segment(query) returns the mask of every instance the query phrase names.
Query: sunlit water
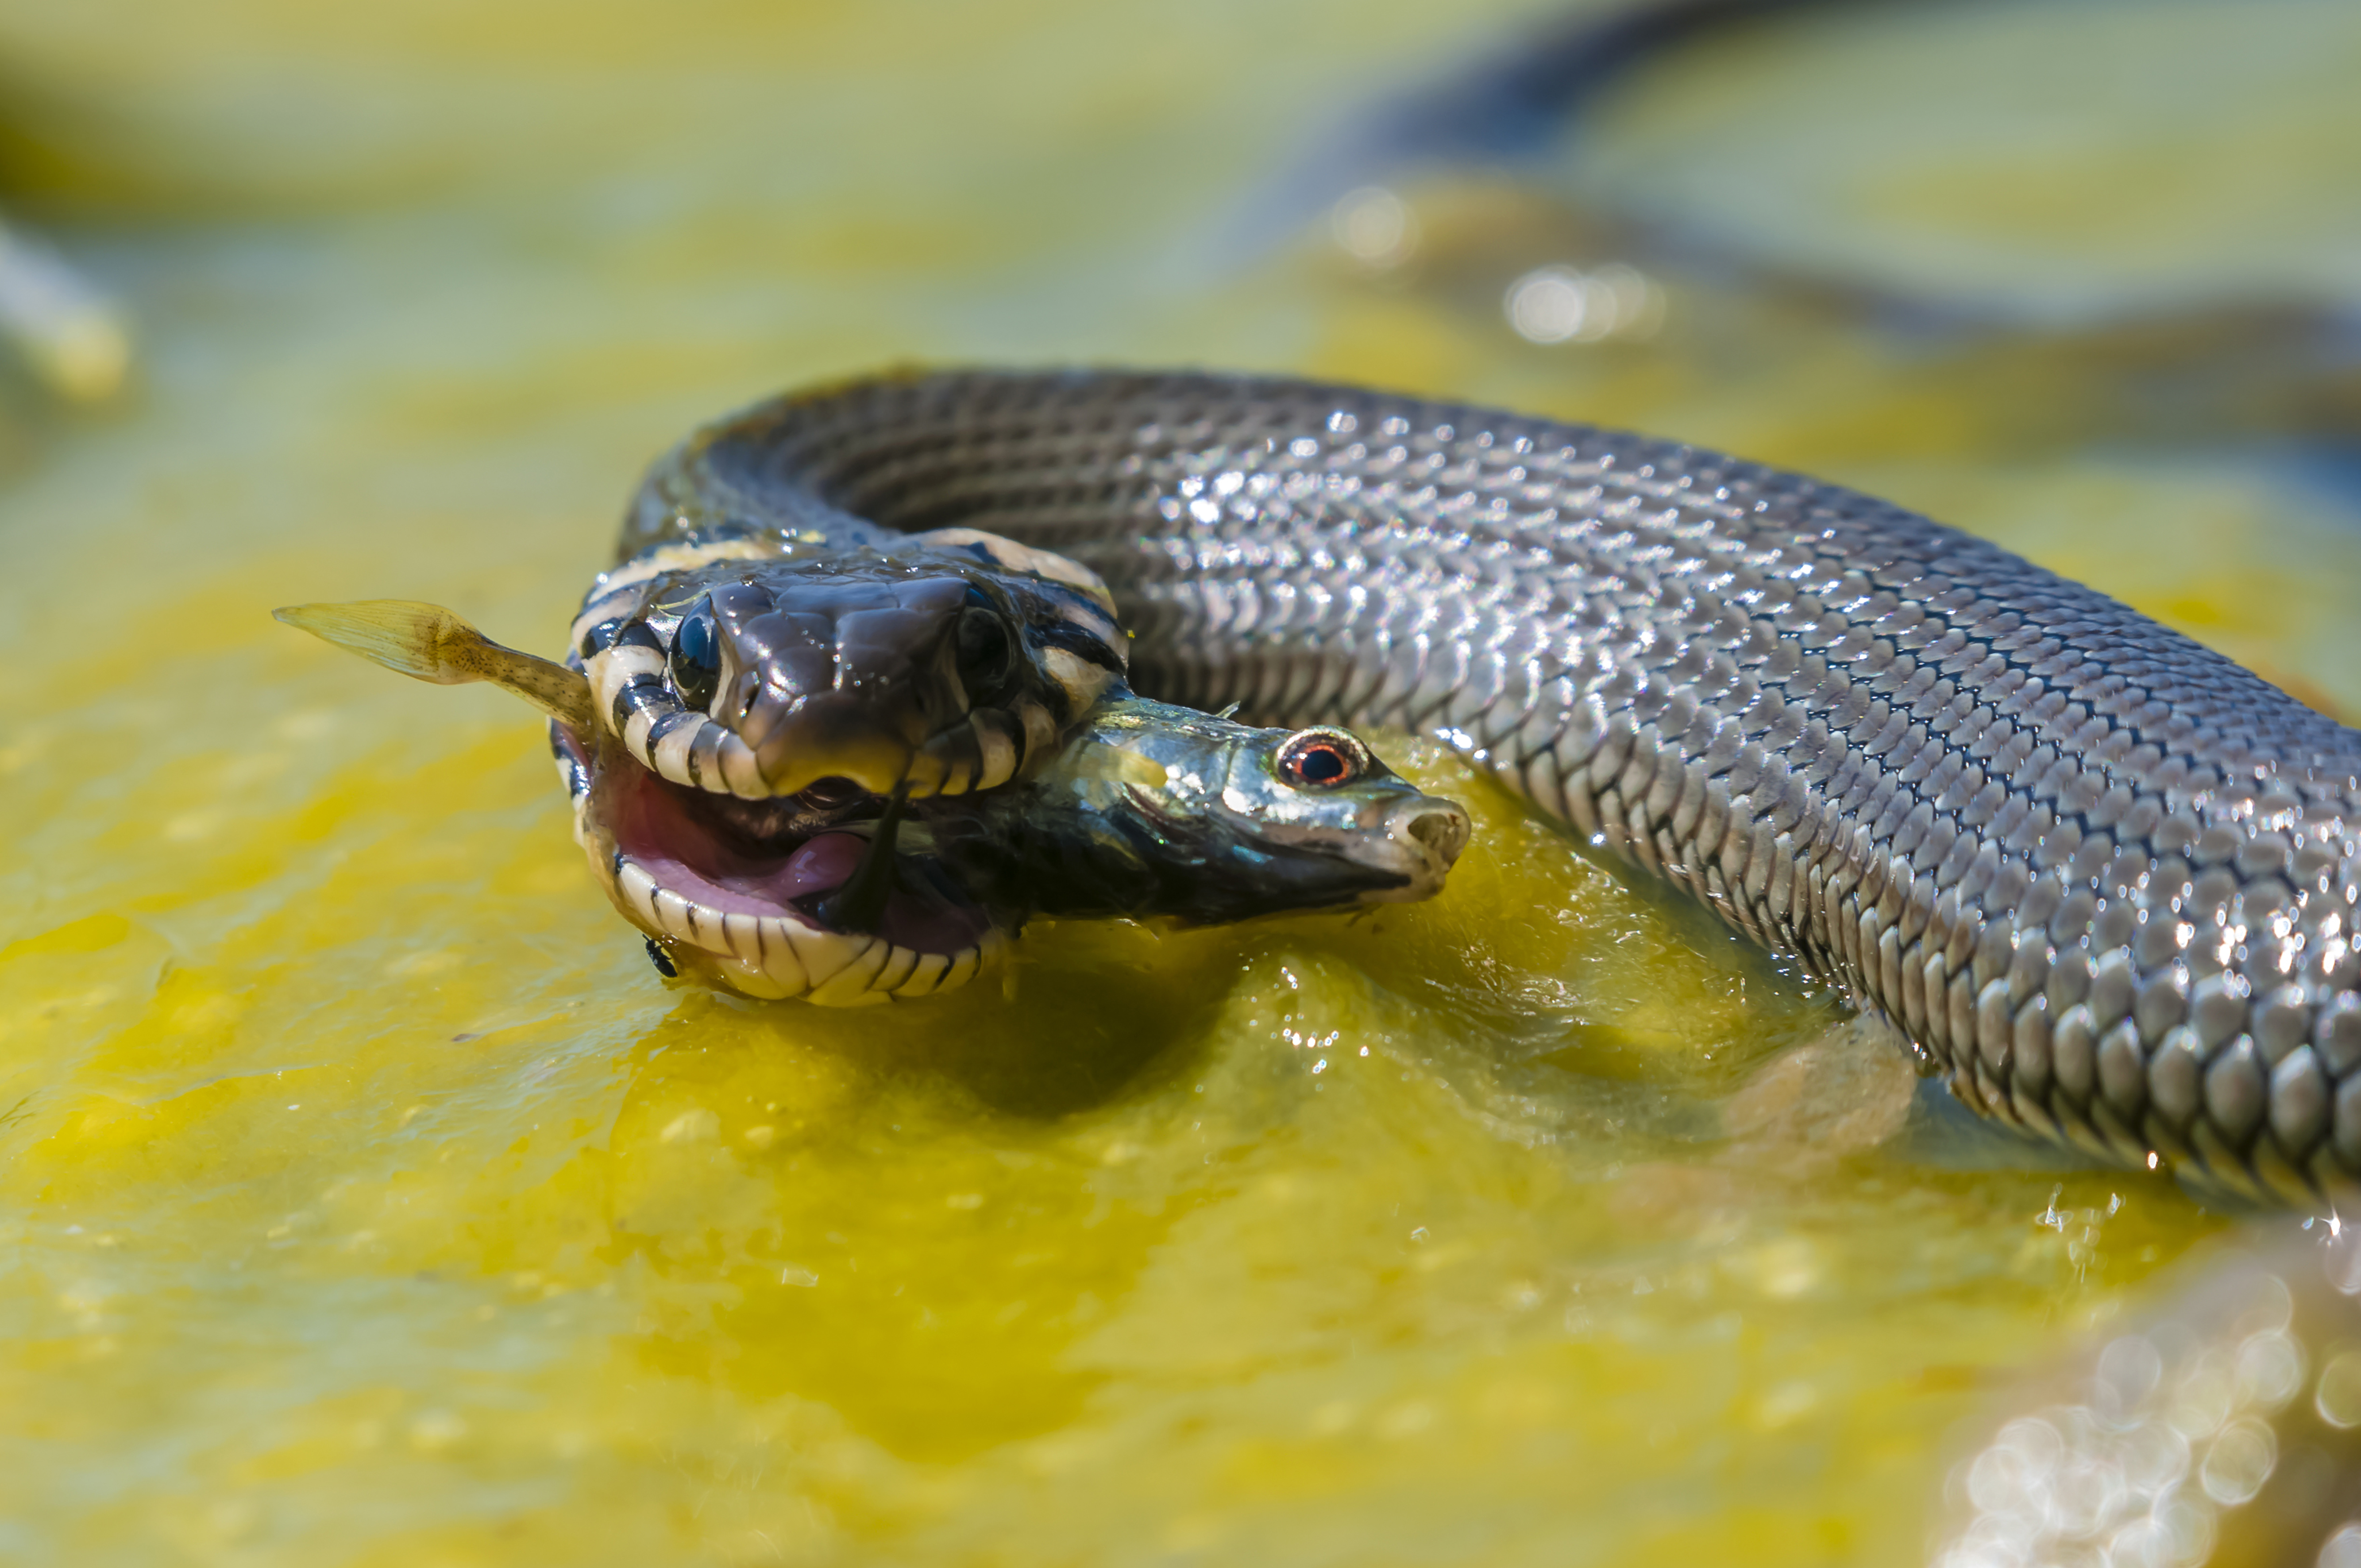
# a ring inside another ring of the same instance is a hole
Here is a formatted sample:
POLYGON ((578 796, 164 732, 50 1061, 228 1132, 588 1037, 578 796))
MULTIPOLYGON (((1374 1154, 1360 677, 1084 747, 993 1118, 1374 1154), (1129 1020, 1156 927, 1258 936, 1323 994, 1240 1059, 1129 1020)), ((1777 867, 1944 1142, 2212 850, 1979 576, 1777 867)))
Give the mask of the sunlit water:
POLYGON ((1839 313, 1666 281, 1653 334, 1536 345, 1510 330, 1502 288, 1538 266, 1594 267, 1545 203, 1490 182, 1430 182, 1409 237, 1356 262, 1319 212, 1268 253, 1213 244, 1242 192, 1336 109, 1468 47, 1479 15, 1404 4, 908 9, 518 5, 489 24, 456 4, 323 19, 306 6, 60 5, 0 17, 15 194, 137 313, 145 358, 137 389, 110 414, 67 418, 19 389, 0 414, 0 1557, 31 1563, 1902 1563, 1921 1557, 1960 1438, 2033 1368, 2154 1301, 2150 1277, 2224 1224, 2162 1180, 2089 1170, 1947 1123, 1887 1043, 1701 918, 1628 885, 1439 751, 1395 739, 1408 773, 1476 810, 1477 842, 1433 905, 1160 938, 1129 927, 1037 927, 1005 976, 943 1001, 841 1016, 667 989, 580 864, 535 718, 497 694, 403 684, 270 623, 275 603, 390 595, 447 602, 508 641, 552 649, 642 463, 696 420, 777 387, 904 359, 1201 363, 1360 378, 1679 434, 1859 484, 1980 530, 2196 632, 2325 706, 2361 708, 2360 543, 2336 463, 2257 417, 2190 439, 2263 394, 2196 378, 2144 425, 2138 345, 2085 359, 2040 344, 1882 340, 1839 313))

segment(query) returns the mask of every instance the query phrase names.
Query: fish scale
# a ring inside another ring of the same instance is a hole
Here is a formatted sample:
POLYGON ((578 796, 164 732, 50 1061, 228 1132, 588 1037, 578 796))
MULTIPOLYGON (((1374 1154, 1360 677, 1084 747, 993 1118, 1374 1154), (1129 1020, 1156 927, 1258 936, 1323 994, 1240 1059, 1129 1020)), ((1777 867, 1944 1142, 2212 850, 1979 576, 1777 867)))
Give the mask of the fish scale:
MULTIPOLYGON (((2361 890, 2361 738, 2177 632, 1989 543, 1861 494, 1695 448, 1583 426, 1313 383, 1196 375, 973 372, 861 382, 761 405, 692 437, 651 481, 778 528, 846 511, 895 530, 977 527, 1074 557, 1105 579, 1126 617, 1140 689, 1205 707, 1239 700, 1258 722, 1396 724, 1435 734, 1600 848, 1676 888, 1895 1022, 1927 1067, 1976 1111, 2131 1164, 2158 1157, 2253 1195, 2304 1203, 2355 1195, 2361 1170, 2361 963, 2352 935, 2361 890)), ((628 550, 659 538, 663 509, 647 509, 628 550)))

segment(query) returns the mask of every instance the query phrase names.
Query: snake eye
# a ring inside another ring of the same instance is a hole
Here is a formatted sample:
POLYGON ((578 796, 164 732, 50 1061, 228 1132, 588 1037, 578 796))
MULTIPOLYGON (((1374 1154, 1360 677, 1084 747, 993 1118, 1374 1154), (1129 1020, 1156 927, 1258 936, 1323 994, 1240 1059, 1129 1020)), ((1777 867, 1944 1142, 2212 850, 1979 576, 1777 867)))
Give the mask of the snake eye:
POLYGON ((1367 761, 1357 741, 1333 730, 1306 730, 1290 738, 1278 751, 1277 769, 1283 781, 1298 787, 1319 789, 1340 787, 1355 781, 1365 772, 1367 761))
POLYGON ((997 694, 1009 676, 1015 659, 1015 646, 1001 615, 988 609, 972 605, 961 611, 955 630, 955 654, 960 678, 972 701, 985 700, 997 694))
POLYGON ((718 688, 720 665, 719 639, 710 601, 701 599, 683 618, 675 632, 667 663, 672 684, 686 707, 700 711, 708 707, 718 688))

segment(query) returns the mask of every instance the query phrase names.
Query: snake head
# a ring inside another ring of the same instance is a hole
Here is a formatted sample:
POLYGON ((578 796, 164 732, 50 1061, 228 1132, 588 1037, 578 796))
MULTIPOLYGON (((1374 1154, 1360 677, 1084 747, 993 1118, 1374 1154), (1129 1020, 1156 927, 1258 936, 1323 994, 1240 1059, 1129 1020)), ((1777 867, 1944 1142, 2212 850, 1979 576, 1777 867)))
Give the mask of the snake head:
POLYGON ((672 783, 748 799, 796 795, 822 780, 841 780, 881 797, 900 789, 916 800, 1000 786, 1053 751, 1062 734, 1124 671, 1124 640, 1103 601, 1070 583, 1013 573, 969 554, 918 542, 893 555, 759 554, 739 540, 725 554, 603 578, 574 628, 575 649, 590 680, 596 718, 631 757, 672 783))
POLYGON ((972 531, 948 530, 849 549, 814 536, 725 531, 648 548, 598 580, 573 628, 571 659, 585 675, 588 729, 559 714, 552 739, 577 809, 577 831, 615 904, 682 971, 751 995, 853 1004, 953 988, 971 978, 1004 940, 988 910, 952 880, 922 841, 896 841, 895 826, 906 804, 992 793, 1044 767, 1125 670, 1125 641, 1098 579, 1071 562, 972 531))

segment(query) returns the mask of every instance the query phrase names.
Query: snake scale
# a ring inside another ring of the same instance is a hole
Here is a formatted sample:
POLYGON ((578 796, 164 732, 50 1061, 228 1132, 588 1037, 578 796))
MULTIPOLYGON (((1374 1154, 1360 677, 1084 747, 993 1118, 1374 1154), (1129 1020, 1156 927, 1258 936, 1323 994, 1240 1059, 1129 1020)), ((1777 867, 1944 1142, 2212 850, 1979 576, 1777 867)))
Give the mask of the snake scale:
POLYGON ((1312 382, 1188 374, 977 371, 873 378, 773 400, 706 428, 654 466, 624 524, 623 555, 733 531, 979 529, 1082 562, 1113 590, 1139 690, 1203 708, 1236 703, 1258 723, 1396 725, 1440 738, 1582 837, 1887 1017, 1971 1108, 2125 1164, 2173 1168, 2260 1200, 2312 1206, 2351 1191, 2361 1170, 2361 958, 2352 936, 2361 881, 2361 738, 2184 636, 1988 543, 1864 495, 1694 447, 1578 425, 1312 382))

